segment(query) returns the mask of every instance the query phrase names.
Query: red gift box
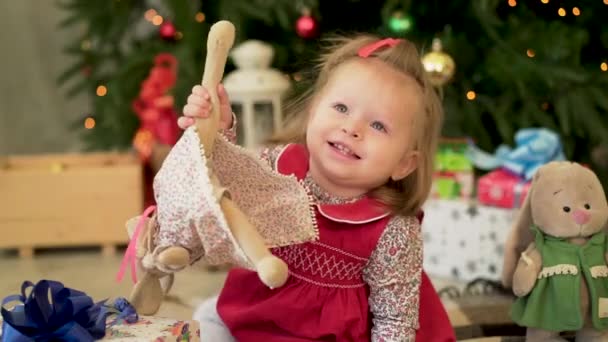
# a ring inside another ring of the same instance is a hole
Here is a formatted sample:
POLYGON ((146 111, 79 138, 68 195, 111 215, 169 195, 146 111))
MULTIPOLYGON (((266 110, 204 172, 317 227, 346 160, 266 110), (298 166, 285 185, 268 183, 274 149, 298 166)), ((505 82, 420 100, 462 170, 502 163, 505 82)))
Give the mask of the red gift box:
POLYGON ((479 178, 478 183, 477 196, 478 202, 485 205, 506 208, 519 208, 522 204, 529 190, 531 183, 503 169, 497 169, 479 178))

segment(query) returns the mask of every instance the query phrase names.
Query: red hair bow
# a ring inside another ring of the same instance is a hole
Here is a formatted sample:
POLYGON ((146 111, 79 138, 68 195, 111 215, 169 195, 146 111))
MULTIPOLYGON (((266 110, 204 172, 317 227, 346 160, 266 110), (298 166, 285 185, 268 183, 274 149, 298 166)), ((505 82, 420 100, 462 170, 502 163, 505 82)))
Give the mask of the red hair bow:
POLYGON ((400 39, 390 38, 386 38, 384 39, 383 39, 367 45, 359 49, 358 54, 361 57, 366 58, 368 57, 374 52, 380 48, 385 46, 392 47, 404 40, 400 39))

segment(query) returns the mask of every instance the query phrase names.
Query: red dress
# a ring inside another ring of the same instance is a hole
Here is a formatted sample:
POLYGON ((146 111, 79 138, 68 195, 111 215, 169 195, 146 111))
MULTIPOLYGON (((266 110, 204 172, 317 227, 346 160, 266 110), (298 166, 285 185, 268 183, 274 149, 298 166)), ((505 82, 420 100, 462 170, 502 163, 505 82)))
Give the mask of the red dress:
MULTIPOLYGON (((363 197, 347 203, 332 203, 331 199, 319 198, 318 189, 308 176, 308 154, 302 145, 289 145, 271 159, 277 171, 284 174, 293 174, 310 189, 317 202, 315 213, 319 232, 319 241, 277 248, 271 251, 287 262, 291 276, 283 287, 271 290, 261 283, 256 273, 240 268, 231 270, 218 300, 218 313, 237 341, 289 342, 306 341, 400 341, 412 339, 418 326, 418 306, 422 281, 427 295, 430 283, 421 273, 421 243, 418 220, 414 217, 397 219, 371 198, 363 197), (383 235, 389 223, 403 231, 393 237, 383 235), (390 267, 393 258, 407 263, 408 267, 401 264, 390 267)), ((432 293, 435 297, 433 315, 420 322, 424 328, 438 329, 432 335, 426 334, 426 341, 449 341, 452 331, 442 306, 431 286, 432 293)))

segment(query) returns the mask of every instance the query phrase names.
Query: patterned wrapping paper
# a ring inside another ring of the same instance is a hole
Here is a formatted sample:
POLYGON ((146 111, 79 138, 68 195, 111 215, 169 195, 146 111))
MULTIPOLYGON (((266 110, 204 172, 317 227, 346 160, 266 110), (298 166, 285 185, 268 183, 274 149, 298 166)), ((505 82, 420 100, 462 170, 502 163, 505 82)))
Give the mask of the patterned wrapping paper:
MULTIPOLYGON (((106 321, 106 335, 101 341, 148 342, 195 342, 200 341, 200 332, 198 322, 193 320, 189 321, 185 321, 166 318, 146 316, 141 316, 137 323, 130 324, 121 319, 116 319, 116 315, 111 315, 106 321)), ((2 334, 1 328, 2 324, 0 324, 0 337, 2 334)), ((0 323, 3 322, 0 316, 0 323)))
POLYGON ((493 280, 499 280, 502 269, 504 243, 517 214, 517 210, 491 207, 465 201, 453 200, 428 200, 424 207, 425 214, 422 229, 424 241, 424 268, 430 275, 466 281, 481 277, 493 280))
POLYGON ((142 316, 137 323, 129 324, 121 320, 117 320, 111 317, 107 320, 106 337, 101 341, 123 341, 128 342, 143 341, 166 342, 171 341, 182 342, 195 342, 200 341, 200 332, 198 322, 193 320, 187 321, 177 320, 165 318, 146 316, 142 316))

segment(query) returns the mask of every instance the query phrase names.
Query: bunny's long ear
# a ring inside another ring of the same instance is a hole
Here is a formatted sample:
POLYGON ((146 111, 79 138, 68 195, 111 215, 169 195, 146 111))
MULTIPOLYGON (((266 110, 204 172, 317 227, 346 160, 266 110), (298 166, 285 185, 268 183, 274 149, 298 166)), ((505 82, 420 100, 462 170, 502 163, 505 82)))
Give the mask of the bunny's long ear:
POLYGON ((512 286, 513 274, 518 261, 521 254, 534 239, 530 228, 532 224, 531 199, 535 186, 535 184, 540 175, 540 170, 538 170, 535 175, 527 195, 514 224, 511 229, 504 247, 504 254, 502 276, 502 282, 505 287, 509 288, 512 286))

